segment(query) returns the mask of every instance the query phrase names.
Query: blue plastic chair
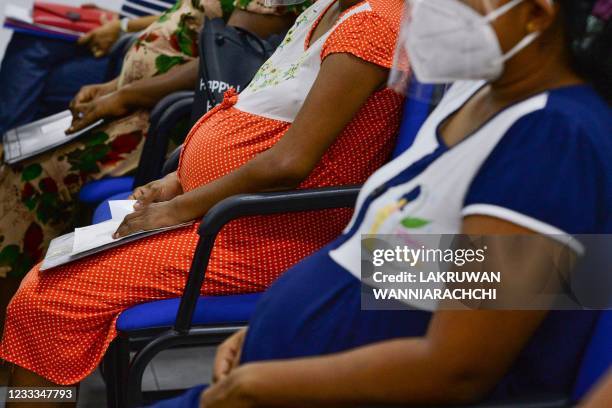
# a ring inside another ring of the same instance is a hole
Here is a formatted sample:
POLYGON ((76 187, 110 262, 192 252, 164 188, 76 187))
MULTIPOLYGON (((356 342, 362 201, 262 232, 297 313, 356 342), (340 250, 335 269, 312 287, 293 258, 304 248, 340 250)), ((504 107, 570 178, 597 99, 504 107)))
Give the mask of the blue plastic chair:
POLYGON ((107 386, 107 400, 110 407, 130 407, 143 406, 142 379, 146 367, 155 356, 165 349, 185 345, 198 345, 217 344, 246 325, 256 304, 259 294, 211 297, 200 297, 200 292, 217 235, 225 225, 235 219, 256 215, 265 215, 353 207, 359 191, 359 186, 294 191, 283 193, 271 193, 237 196, 226 199, 212 208, 203 219, 199 231, 200 236, 187 280, 185 290, 181 298, 156 301, 135 306, 123 312, 117 322, 118 335, 109 348, 103 361, 102 370, 107 386), (136 351, 134 357, 129 356, 131 351, 136 351))
POLYGON ((434 103, 431 101, 436 98, 436 94, 444 87, 437 87, 430 85, 424 85, 414 80, 409 84, 408 97, 417 93, 416 89, 418 86, 419 99, 409 99, 404 108, 403 117, 398 139, 394 150, 392 154, 392 158, 396 158, 412 146, 418 132, 426 119, 433 108, 434 103))
POLYGON ((107 200, 112 196, 133 190, 134 177, 111 177, 89 182, 82 187, 79 193, 79 201, 86 204, 95 205, 107 200))
POLYGON ((119 200, 126 200, 131 194, 131 190, 127 191, 120 193, 116 194, 110 197, 100 204, 95 210, 92 217, 92 224, 97 224, 109 220, 111 217, 110 209, 108 201, 119 200))

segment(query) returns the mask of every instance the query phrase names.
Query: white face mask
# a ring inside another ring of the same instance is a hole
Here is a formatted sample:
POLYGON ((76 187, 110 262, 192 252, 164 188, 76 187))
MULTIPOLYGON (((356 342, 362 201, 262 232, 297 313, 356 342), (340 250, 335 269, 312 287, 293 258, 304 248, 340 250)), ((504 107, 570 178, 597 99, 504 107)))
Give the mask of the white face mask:
POLYGON ((484 16, 458 0, 413 0, 410 25, 406 33, 406 47, 408 51, 411 65, 418 80, 425 83, 448 83, 460 80, 482 80, 493 81, 500 77, 503 72, 505 62, 530 44, 538 37, 539 33, 529 34, 507 53, 503 55, 497 36, 490 23, 525 0, 513 0, 484 16))

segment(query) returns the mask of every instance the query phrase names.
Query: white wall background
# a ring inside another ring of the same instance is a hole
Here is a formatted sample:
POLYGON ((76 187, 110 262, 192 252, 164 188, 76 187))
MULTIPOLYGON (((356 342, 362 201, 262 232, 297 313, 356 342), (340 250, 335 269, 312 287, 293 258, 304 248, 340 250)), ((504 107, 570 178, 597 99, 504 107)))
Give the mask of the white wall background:
MULTIPOLYGON (((122 0, 44 0, 50 2, 74 5, 78 5, 86 3, 94 3, 102 7, 112 10, 119 10, 122 0)), ((3 24, 4 20, 4 10, 7 4, 11 3, 16 5, 33 4, 33 0, 0 0, 0 28, 3 24)), ((0 61, 2 60, 6 46, 10 39, 11 31, 1 28, 0 29, 0 61)))

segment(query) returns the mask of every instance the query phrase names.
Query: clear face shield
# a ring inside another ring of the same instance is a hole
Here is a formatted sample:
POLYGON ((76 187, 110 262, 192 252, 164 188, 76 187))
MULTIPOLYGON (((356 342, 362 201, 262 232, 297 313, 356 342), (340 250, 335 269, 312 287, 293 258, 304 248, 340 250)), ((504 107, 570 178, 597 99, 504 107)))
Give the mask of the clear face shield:
POLYGON ((288 6, 298 5, 303 3, 307 0, 264 0, 264 5, 267 7, 288 6))
POLYGON ((510 50, 504 53, 491 23, 526 0, 407 0, 403 21, 399 36, 393 67, 390 74, 389 87, 406 96, 416 100, 436 103, 443 93, 444 88, 456 81, 465 80, 477 80, 494 81, 502 75, 505 62, 523 49, 536 39, 539 33, 530 33, 510 50))

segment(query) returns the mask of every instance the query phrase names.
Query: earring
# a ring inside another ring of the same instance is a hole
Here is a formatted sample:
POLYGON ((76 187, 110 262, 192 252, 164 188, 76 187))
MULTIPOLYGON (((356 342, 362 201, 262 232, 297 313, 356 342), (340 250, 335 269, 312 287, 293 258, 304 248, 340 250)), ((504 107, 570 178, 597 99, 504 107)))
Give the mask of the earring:
POLYGON ((530 21, 527 25, 527 30, 530 32, 535 32, 537 30, 536 23, 532 21, 530 21))

